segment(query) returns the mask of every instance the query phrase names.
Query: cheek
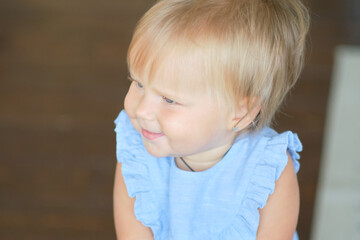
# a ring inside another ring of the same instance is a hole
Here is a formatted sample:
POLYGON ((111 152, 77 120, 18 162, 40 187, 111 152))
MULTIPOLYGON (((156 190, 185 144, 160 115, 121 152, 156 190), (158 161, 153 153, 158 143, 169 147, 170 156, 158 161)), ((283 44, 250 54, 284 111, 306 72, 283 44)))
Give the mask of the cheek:
POLYGON ((130 88, 124 100, 124 108, 129 117, 132 124, 135 129, 139 132, 141 131, 140 128, 137 123, 136 118, 136 113, 135 115, 136 109, 136 105, 138 101, 137 100, 136 96, 130 88))
POLYGON ((225 125, 226 124, 223 118, 210 117, 215 113, 202 112, 204 113, 194 112, 191 114, 187 114, 179 115, 175 116, 167 115, 166 123, 163 129, 173 136, 179 139, 183 140, 185 139, 189 144, 199 141, 199 142, 216 140, 217 138, 222 139, 225 135, 229 133, 225 125))
POLYGON ((176 141, 178 141, 182 139, 184 134, 184 128, 187 124, 183 117, 181 115, 172 113, 172 111, 166 111, 162 110, 164 111, 159 112, 157 120, 158 124, 162 131, 167 137, 169 142, 176 141))
POLYGON ((130 117, 135 115, 136 102, 135 95, 133 93, 130 86, 130 88, 126 96, 125 95, 124 104, 124 108, 127 113, 130 117))
POLYGON ((202 125, 201 120, 194 117, 194 114, 180 113, 174 113, 167 111, 159 115, 162 118, 158 120, 164 132, 169 138, 169 140, 175 142, 180 140, 181 141, 185 140, 191 143, 191 138, 195 136, 196 139, 198 135, 203 135, 201 125, 202 125))

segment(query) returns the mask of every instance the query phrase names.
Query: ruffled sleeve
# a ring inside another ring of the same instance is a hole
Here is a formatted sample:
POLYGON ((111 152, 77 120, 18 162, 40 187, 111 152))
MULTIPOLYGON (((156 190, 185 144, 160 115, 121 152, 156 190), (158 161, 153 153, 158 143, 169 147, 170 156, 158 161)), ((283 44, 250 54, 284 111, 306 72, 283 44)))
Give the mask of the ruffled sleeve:
MULTIPOLYGON (((245 192, 243 201, 235 220, 230 227, 226 229, 222 234, 223 237, 219 239, 238 239, 256 239, 256 235, 259 224, 259 219, 260 215, 258 209, 262 209, 265 205, 270 194, 274 192, 275 186, 275 182, 280 176, 288 162, 287 152, 289 152, 293 162, 296 172, 298 172, 300 165, 298 161, 300 157, 298 152, 302 151, 302 145, 297 135, 289 131, 279 134, 269 128, 269 131, 262 137, 257 146, 260 150, 257 155, 259 159, 253 164, 253 168, 249 175, 250 179, 248 186, 245 192)), ((297 239, 296 233, 293 239, 297 239)))
POLYGON ((159 230, 159 225, 157 219, 159 214, 157 209, 152 190, 152 182, 148 166, 149 158, 153 157, 147 153, 144 147, 140 134, 134 129, 128 116, 124 110, 122 110, 114 122, 116 126, 115 128, 116 136, 116 152, 117 160, 122 163, 121 171, 127 188, 128 193, 131 198, 136 198, 135 203, 134 210, 136 218, 146 226, 151 227, 155 235, 159 230))

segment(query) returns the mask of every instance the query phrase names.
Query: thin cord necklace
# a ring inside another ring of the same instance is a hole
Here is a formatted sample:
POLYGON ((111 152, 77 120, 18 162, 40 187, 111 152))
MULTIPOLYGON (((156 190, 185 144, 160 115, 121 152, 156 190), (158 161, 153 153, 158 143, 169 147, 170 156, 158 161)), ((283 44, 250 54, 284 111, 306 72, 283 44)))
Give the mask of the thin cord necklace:
MULTIPOLYGON (((189 169, 190 170, 193 172, 195 172, 186 162, 182 157, 179 157, 182 161, 189 169)), ((223 156, 223 157, 228 153, 231 148, 232 147, 230 147, 223 156)))
POLYGON ((181 156, 180 158, 185 165, 193 172, 195 172, 185 161, 181 156))

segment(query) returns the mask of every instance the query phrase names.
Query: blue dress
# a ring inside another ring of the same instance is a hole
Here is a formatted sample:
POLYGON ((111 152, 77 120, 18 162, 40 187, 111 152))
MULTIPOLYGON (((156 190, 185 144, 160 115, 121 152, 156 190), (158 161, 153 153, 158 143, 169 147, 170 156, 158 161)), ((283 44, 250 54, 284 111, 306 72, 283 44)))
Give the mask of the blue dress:
MULTIPOLYGON (((121 111, 115 122, 117 160, 122 163, 122 173, 130 198, 136 197, 134 210, 136 218, 144 224, 152 229, 155 240, 244 240, 255 239, 259 223, 259 209, 264 207, 269 196, 274 190, 276 181, 280 176, 288 161, 287 151, 291 154, 296 172, 299 170, 298 152, 302 150, 302 146, 296 134, 288 131, 280 134, 269 128, 265 127, 259 133, 236 139, 233 145, 221 161, 214 166, 207 170, 199 172, 184 171, 178 168, 173 157, 155 158, 146 151, 140 135, 133 127, 125 111, 121 111)), ((297 239, 296 233, 293 239, 297 239)))

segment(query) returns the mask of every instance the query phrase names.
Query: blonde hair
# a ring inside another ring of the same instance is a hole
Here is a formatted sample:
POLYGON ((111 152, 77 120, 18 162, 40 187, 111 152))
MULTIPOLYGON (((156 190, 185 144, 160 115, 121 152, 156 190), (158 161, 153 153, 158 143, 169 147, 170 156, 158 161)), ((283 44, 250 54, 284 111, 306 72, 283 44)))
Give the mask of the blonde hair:
POLYGON ((203 71, 206 84, 216 98, 224 100, 227 107, 236 108, 242 99, 249 98, 248 110, 260 105, 261 109, 256 119, 256 124, 253 129, 269 125, 276 111, 280 106, 289 90, 294 86, 302 70, 306 36, 308 31, 310 19, 307 9, 300 0, 160 0, 142 17, 136 28, 128 52, 128 64, 129 68, 147 72, 150 80, 156 73, 165 57, 170 52, 179 53, 179 57, 191 55, 196 49, 201 51, 203 71))

